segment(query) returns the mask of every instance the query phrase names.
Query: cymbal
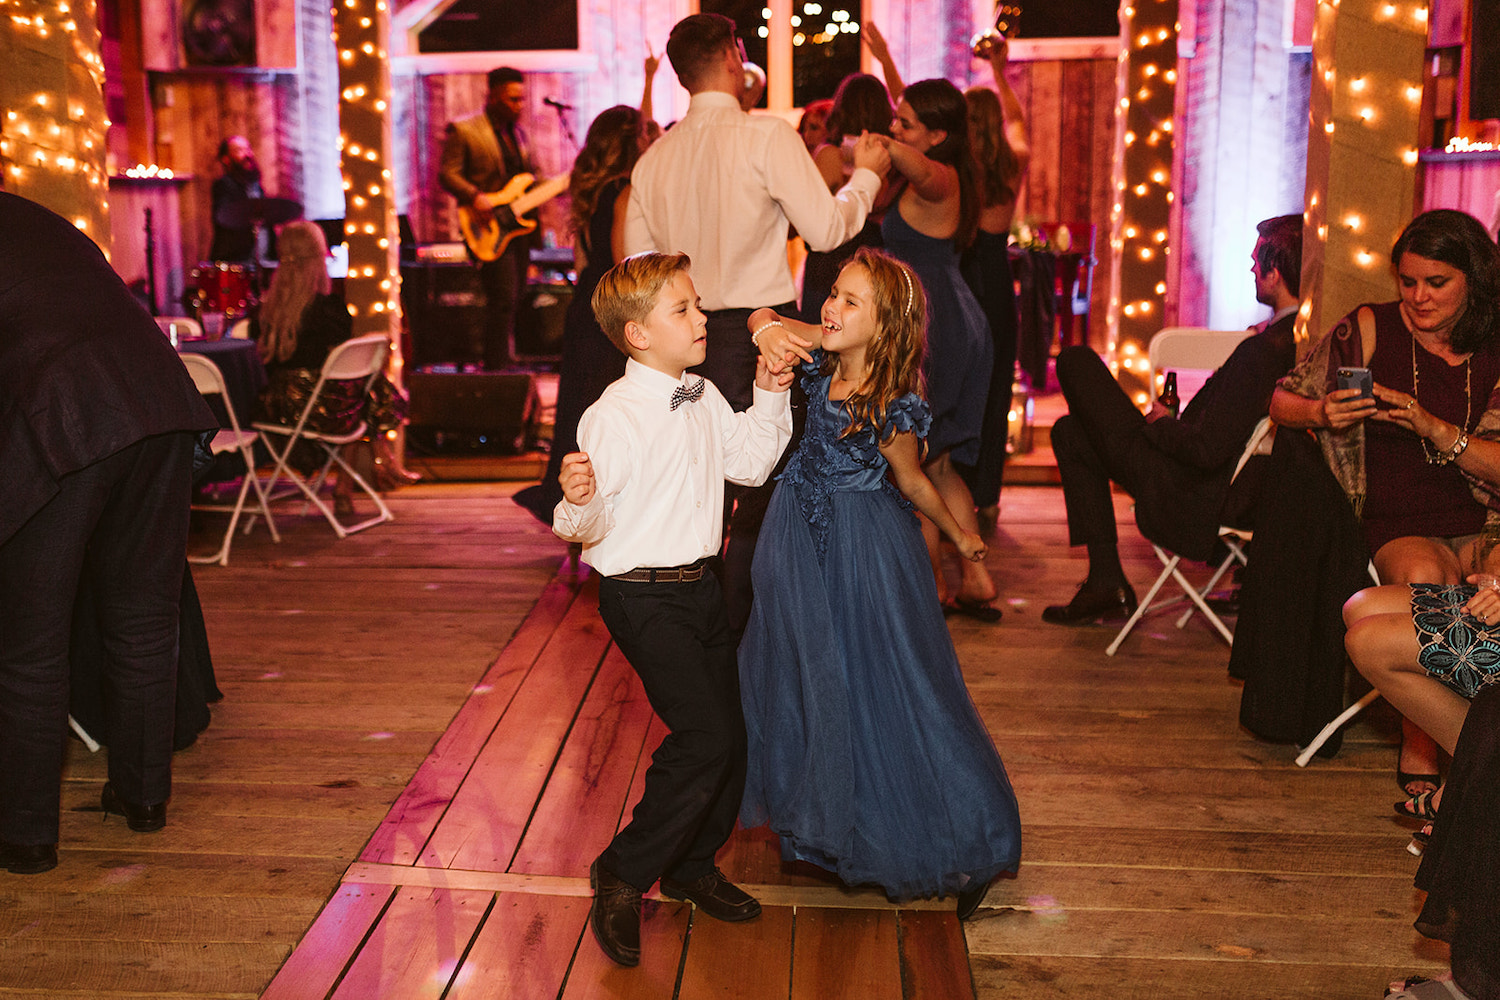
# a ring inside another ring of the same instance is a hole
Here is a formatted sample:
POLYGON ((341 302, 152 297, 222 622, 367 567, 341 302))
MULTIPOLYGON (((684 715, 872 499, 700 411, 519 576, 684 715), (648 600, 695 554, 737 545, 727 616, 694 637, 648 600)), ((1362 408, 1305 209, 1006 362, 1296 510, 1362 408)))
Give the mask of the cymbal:
POLYGON ((223 202, 215 214, 215 221, 221 226, 240 229, 247 228, 258 222, 264 225, 275 225, 302 217, 302 204, 292 199, 272 197, 258 197, 223 202))

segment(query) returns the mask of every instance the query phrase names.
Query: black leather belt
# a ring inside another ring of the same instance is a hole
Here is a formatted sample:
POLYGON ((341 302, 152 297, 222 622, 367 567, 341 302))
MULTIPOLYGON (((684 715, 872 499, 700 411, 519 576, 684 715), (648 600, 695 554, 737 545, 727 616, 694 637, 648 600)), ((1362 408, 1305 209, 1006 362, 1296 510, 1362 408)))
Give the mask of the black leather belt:
POLYGON ((705 565, 702 561, 686 566, 663 568, 640 568, 609 577, 615 581, 630 582, 666 583, 695 582, 701 579, 705 571, 705 565))

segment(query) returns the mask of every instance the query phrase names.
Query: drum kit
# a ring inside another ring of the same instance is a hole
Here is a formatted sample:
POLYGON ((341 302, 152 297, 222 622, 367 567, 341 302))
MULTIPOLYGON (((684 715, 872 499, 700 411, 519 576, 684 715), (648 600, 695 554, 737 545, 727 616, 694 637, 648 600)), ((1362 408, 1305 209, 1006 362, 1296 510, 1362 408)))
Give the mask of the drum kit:
MULTIPOLYGON (((192 273, 195 289, 194 305, 206 331, 210 326, 221 327, 247 315, 257 303, 261 288, 259 262, 253 259, 249 265, 215 261, 200 262, 192 273)), ((258 197, 226 202, 215 212, 215 222, 221 226, 237 229, 252 228, 255 237, 252 245, 259 247, 261 232, 265 226, 275 225, 301 218, 302 205, 294 200, 274 197, 258 197)))

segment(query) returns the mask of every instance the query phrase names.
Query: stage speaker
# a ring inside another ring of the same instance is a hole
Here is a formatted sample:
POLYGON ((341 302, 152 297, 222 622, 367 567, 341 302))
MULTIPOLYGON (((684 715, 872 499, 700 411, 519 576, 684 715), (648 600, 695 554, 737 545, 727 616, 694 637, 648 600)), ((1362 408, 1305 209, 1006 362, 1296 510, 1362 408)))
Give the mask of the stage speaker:
POLYGON ((534 376, 528 373, 447 373, 415 371, 407 379, 410 398, 410 426, 407 436, 419 446, 435 450, 456 449, 514 454, 527 450, 535 441, 541 406, 534 376))
POLYGON ((532 283, 523 290, 515 321, 515 342, 517 357, 535 360, 561 360, 566 317, 574 292, 573 286, 565 283, 532 283))
POLYGON ((475 360, 478 347, 482 345, 486 313, 485 298, 477 270, 466 262, 426 262, 402 267, 402 293, 403 305, 410 322, 414 366, 441 364, 460 364, 475 360))

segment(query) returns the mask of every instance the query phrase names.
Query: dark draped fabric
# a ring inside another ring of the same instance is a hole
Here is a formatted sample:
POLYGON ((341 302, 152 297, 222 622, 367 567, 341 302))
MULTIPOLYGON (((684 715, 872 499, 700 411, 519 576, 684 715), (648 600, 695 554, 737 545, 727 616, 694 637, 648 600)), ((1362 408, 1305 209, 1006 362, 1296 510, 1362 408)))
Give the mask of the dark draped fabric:
POLYGON ((1472 703, 1455 751, 1432 840, 1425 849, 1415 885, 1429 894, 1415 926, 1423 935, 1450 942, 1453 979, 1473 1000, 1500 1000, 1500 684, 1482 688, 1472 703))
POLYGON ((1037 392, 1044 391, 1047 381, 1047 372, 1056 326, 1057 313, 1056 288, 1056 258, 1051 252, 1034 250, 1015 255, 1011 260, 1019 288, 1017 303, 1019 318, 1018 362, 1037 392))
MULTIPOLYGON (((180 750, 190 746, 211 721, 208 705, 223 699, 216 682, 202 608, 189 565, 183 575, 179 621, 179 653, 173 750, 180 750)), ((105 653, 95 613, 95 600, 85 581, 75 604, 69 660, 71 673, 69 713, 95 740, 106 744, 107 690, 102 671, 105 653)))
MULTIPOLYGON (((1248 564, 1241 575, 1240 612, 1230 659, 1230 674, 1243 680, 1240 723, 1261 739, 1305 745, 1344 708, 1346 663, 1342 606, 1353 593, 1372 584, 1359 523, 1310 434, 1283 428, 1278 430, 1258 503, 1255 534, 1247 549, 1248 564)), ((1342 743, 1337 734, 1320 749, 1319 756, 1334 756, 1342 743)))

